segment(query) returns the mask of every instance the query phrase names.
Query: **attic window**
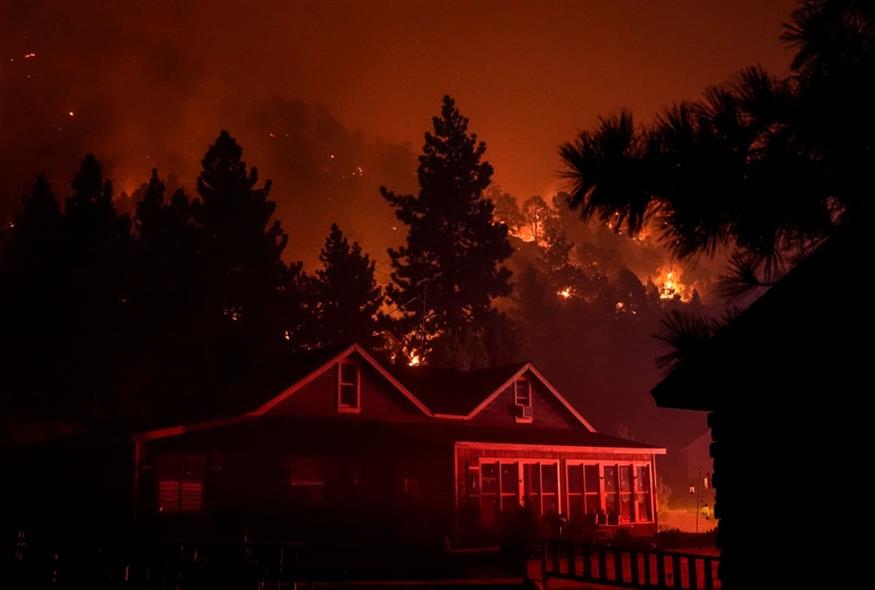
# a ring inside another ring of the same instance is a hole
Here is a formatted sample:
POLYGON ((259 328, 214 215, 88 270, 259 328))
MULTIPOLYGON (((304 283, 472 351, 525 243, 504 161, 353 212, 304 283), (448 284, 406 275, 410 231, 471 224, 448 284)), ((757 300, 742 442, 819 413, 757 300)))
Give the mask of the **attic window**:
POLYGON ((359 367, 357 364, 349 362, 341 362, 338 366, 338 382, 337 395, 338 411, 343 412, 356 413, 360 411, 360 380, 359 367))
POLYGON ((516 418, 517 421, 528 422, 532 420, 532 385, 530 379, 522 377, 516 380, 514 384, 514 405, 517 413, 516 418))

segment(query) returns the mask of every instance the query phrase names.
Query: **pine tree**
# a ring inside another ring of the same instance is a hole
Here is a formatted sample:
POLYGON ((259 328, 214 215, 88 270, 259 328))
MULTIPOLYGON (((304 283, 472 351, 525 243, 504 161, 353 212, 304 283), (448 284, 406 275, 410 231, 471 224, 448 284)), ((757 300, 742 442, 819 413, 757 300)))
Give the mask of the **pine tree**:
POLYGON ((211 314, 222 319, 211 336, 221 342, 219 368, 229 373, 243 371, 254 362, 269 358, 288 346, 287 340, 297 338, 302 312, 298 290, 300 279, 300 263, 286 265, 281 257, 288 239, 278 220, 272 220, 276 204, 268 198, 272 186, 269 180, 259 187, 257 168, 248 168, 242 157, 242 148, 227 131, 223 130, 202 159, 202 170, 197 180, 197 189, 200 199, 193 204, 193 216, 200 229, 200 266, 208 291, 204 304, 211 314))
POLYGON ((494 204, 484 195, 493 174, 493 167, 483 157, 487 146, 468 130, 468 120, 460 113, 451 97, 445 95, 440 116, 433 118, 433 132, 426 132, 423 153, 419 156, 418 177, 420 189, 418 195, 399 195, 383 187, 380 194, 395 208, 397 218, 408 226, 407 245, 389 251, 393 266, 392 283, 387 289, 389 300, 405 314, 399 325, 408 348, 421 348, 422 341, 427 343, 419 355, 425 357, 436 348, 473 330, 479 332, 486 328, 484 319, 492 310, 492 299, 510 294, 510 271, 501 264, 513 253, 507 238, 507 227, 493 219, 494 204))
POLYGON ((249 169, 242 159, 242 149, 228 131, 222 131, 216 141, 209 148, 202 161, 202 170, 197 180, 197 190, 200 197, 193 210, 195 219, 203 229, 205 263, 212 279, 221 313, 230 320, 250 324, 259 313, 259 306, 278 286, 284 271, 281 255, 288 239, 278 220, 271 221, 276 204, 268 198, 271 187, 270 180, 259 188, 257 168, 249 169))
POLYGON ((56 339, 48 336, 55 334, 60 320, 56 299, 62 291, 60 277, 62 250, 60 227, 61 219, 60 207, 45 176, 39 175, 31 192, 22 198, 20 208, 4 240, 7 247, 4 258, 0 263, 0 282, 4 286, 0 293, 0 307, 5 310, 6 321, 0 335, 0 356, 4 361, 4 392, 0 395, 4 408, 34 410, 47 405, 47 397, 54 389, 54 361, 60 352, 56 339))
POLYGON ((68 401, 89 420, 122 410, 130 401, 118 393, 125 388, 113 386, 126 380, 119 358, 133 344, 125 328, 128 309, 128 281, 127 264, 131 246, 130 219, 117 213, 113 203, 113 190, 111 182, 103 178, 101 166, 93 155, 87 155, 72 183, 72 193, 66 200, 62 223, 64 263, 63 276, 63 323, 57 327, 58 340, 67 351, 63 360, 70 385, 67 391, 68 401))
POLYGON ((135 207, 135 224, 140 242, 151 242, 161 227, 161 216, 164 203, 166 186, 158 176, 158 169, 153 169, 149 180, 145 187, 142 198, 135 207))
POLYGON ((311 293, 317 328, 315 341, 320 346, 359 343, 371 349, 381 349, 383 344, 381 332, 385 318, 380 310, 383 302, 383 294, 374 277, 375 264, 356 241, 351 245, 337 225, 333 224, 319 256, 322 265, 311 284, 311 293))

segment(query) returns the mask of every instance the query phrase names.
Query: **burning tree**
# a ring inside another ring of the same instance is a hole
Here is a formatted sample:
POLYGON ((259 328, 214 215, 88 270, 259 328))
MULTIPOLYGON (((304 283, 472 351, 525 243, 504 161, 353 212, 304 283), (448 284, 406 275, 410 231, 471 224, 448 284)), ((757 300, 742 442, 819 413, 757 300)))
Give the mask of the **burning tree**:
MULTIPOLYGON (((401 313, 398 323, 406 348, 430 362, 460 364, 456 350, 471 348, 460 343, 483 342, 488 339, 487 332, 506 322, 493 310, 493 299, 510 294, 510 271, 501 264, 513 253, 507 238, 507 227, 493 219, 494 205, 483 193, 490 184, 493 168, 483 157, 487 146, 474 135, 468 133, 468 119, 462 116, 451 97, 445 95, 440 116, 433 119, 434 132, 426 132, 423 153, 419 157, 418 176, 420 188, 418 195, 402 195, 381 187, 381 194, 395 208, 397 218, 408 226, 407 245, 389 251, 393 266, 392 282, 387 289, 389 300, 401 313)), ((469 357, 462 364, 491 362, 489 358, 475 360, 469 357)))

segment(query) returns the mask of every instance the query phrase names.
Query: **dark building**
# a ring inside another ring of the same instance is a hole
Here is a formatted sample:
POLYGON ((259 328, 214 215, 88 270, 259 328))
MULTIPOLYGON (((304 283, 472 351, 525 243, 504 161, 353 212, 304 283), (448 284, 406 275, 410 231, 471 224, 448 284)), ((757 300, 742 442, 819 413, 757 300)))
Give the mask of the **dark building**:
POLYGON ((662 448, 599 433, 530 363, 470 371, 383 365, 358 345, 339 350, 314 352, 284 365, 281 379, 265 384, 250 383, 241 394, 241 411, 200 422, 148 431, 135 436, 134 500, 138 525, 167 536, 220 535, 243 528, 250 537, 293 539, 381 537, 419 542, 471 542, 494 538, 525 508, 539 520, 542 533, 556 534, 561 524, 565 533, 626 530, 639 536, 656 532, 656 455, 664 453, 662 448))
POLYGON ((870 530, 871 519, 864 490, 869 467, 865 452, 871 415, 865 393, 870 376, 871 300, 867 261, 872 248, 860 237, 845 235, 833 238, 790 271, 693 356, 678 364, 652 392, 659 406, 707 411, 712 438, 713 484, 716 489, 715 515, 719 520, 717 542, 721 552, 720 574, 724 588, 848 587, 863 580, 865 568, 860 549, 854 549, 859 534, 870 530))

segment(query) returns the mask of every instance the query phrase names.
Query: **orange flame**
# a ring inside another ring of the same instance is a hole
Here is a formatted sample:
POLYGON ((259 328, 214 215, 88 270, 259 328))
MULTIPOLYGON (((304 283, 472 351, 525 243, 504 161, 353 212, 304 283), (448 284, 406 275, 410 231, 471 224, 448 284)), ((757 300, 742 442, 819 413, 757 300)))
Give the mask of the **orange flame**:
POLYGON ((679 299, 683 302, 689 302, 692 298, 692 291, 691 287, 682 283, 681 280, 682 273, 670 266, 661 267, 656 278, 653 279, 654 284, 658 287, 660 300, 670 300, 679 299))

